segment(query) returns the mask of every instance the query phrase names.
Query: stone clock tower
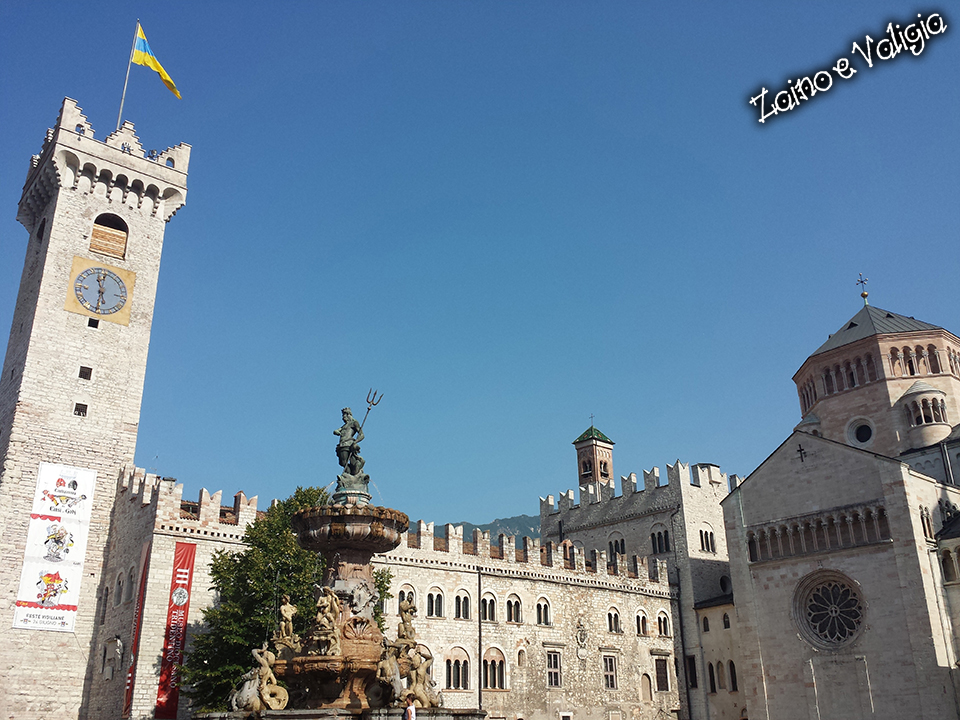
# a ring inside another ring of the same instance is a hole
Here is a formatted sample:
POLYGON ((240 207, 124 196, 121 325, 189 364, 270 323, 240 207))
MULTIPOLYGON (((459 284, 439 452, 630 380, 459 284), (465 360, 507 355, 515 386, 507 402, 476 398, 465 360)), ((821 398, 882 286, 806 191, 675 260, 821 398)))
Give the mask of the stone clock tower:
POLYGON ((147 356, 165 225, 185 201, 190 146, 184 144, 146 155, 129 122, 100 142, 74 100, 65 99, 55 127, 48 131, 41 152, 31 160, 17 216, 30 236, 0 383, 0 675, 1 715, 20 718, 75 717, 82 713, 84 688, 98 660, 92 639, 108 605, 108 584, 101 579, 118 476, 123 468, 133 466, 147 356))

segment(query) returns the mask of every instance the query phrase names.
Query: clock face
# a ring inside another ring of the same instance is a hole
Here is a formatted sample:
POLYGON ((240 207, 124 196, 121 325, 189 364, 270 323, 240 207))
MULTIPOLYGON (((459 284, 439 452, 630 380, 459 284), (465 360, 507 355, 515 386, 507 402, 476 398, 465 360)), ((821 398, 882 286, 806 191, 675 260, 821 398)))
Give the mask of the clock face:
POLYGON ((127 289, 123 281, 116 273, 101 267, 91 267, 84 270, 77 275, 74 284, 74 290, 78 301, 88 311, 102 315, 110 315, 116 313, 123 308, 127 301, 127 289))

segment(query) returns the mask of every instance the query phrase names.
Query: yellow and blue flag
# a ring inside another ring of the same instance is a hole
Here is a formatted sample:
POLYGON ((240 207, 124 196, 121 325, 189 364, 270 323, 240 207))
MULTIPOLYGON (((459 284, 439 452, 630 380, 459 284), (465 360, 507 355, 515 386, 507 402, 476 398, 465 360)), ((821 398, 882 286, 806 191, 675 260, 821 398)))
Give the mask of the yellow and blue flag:
POLYGON ((162 81, 171 92, 180 100, 181 96, 169 74, 165 70, 152 52, 150 48, 142 28, 138 22, 137 33, 132 62, 155 70, 160 76, 162 81))

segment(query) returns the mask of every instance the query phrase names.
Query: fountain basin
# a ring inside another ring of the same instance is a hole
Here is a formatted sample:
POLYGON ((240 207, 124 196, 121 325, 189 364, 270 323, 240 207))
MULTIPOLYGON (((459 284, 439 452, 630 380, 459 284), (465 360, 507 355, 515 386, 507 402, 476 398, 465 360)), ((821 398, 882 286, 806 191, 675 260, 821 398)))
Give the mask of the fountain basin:
POLYGON ((308 508, 295 513, 290 520, 302 548, 318 552, 328 557, 330 553, 347 549, 371 556, 375 553, 388 552, 399 545, 403 535, 409 529, 409 519, 406 514, 393 509, 370 505, 341 505, 337 504, 308 508))

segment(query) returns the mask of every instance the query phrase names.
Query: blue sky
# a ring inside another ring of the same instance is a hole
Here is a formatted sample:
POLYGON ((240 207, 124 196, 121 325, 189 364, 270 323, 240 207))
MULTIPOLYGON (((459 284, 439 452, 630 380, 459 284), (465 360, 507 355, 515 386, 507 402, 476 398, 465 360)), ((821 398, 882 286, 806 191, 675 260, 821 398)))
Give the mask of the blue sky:
POLYGON ((748 475, 801 419, 792 376, 804 359, 861 307, 857 274, 868 276, 871 304, 959 331, 960 207, 960 10, 944 8, 948 31, 932 38, 919 58, 904 54, 868 68, 850 46, 937 8, 903 3, 680 3, 448 2, 1 4, 0 26, 0 332, 7 337, 28 235, 14 218, 25 173, 65 95, 76 98, 101 139, 113 130, 136 18, 184 97, 177 100, 148 68, 133 66, 124 114, 147 149, 192 144, 187 203, 167 228, 141 418, 137 464, 181 481, 190 500, 201 488, 285 498, 298 484, 328 485, 338 473, 332 431, 345 404, 362 416, 369 387, 385 395, 366 422, 363 448, 375 500, 429 521, 483 521, 538 510, 537 498, 577 485, 573 440, 594 421, 613 441, 616 476, 676 461, 718 463, 724 471, 748 475), (845 56, 859 73, 762 126, 748 100, 761 86, 780 91, 791 78, 832 67, 845 56))

